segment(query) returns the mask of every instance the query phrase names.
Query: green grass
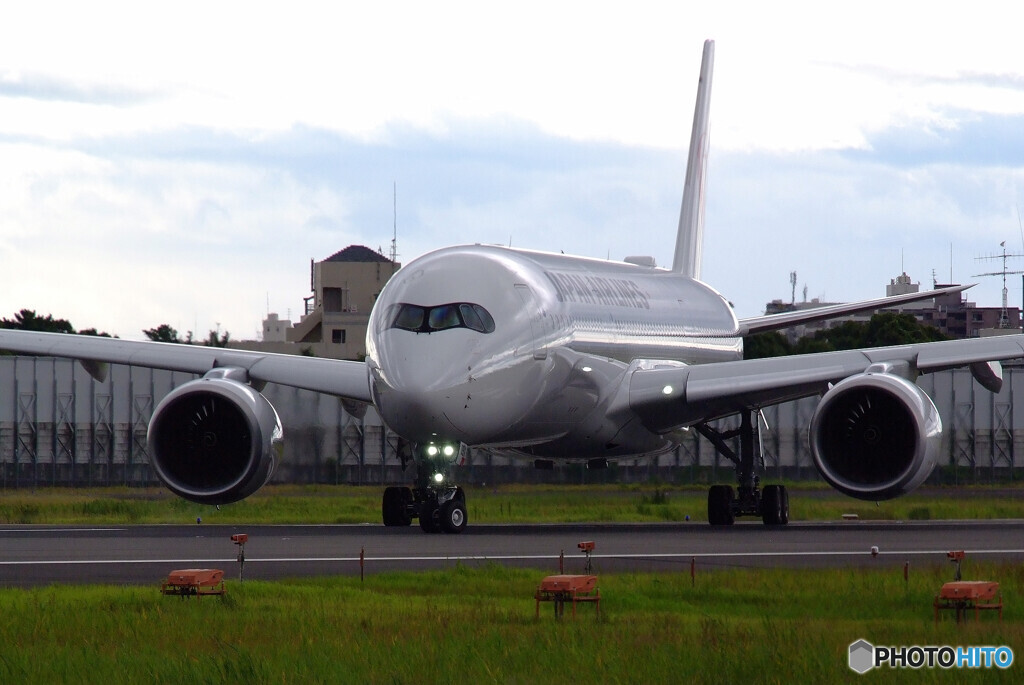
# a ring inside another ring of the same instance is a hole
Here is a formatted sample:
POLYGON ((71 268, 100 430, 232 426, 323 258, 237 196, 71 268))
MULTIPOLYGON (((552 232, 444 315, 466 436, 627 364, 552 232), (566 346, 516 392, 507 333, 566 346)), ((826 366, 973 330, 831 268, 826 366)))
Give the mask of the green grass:
MULTIPOLYGON (((947 567, 915 569, 906 585, 900 569, 698 570, 694 586, 688 574, 600 574, 601 618, 597 620, 592 606, 580 606, 576 620, 555 621, 548 603, 536 620, 532 592, 547 571, 458 565, 442 571, 369 575, 362 585, 358 578, 325 578, 279 582, 229 582, 227 597, 183 600, 159 595, 157 580, 152 587, 54 587, 0 592, 0 682, 203 683, 239 682, 256 683, 564 683, 573 681, 611 683, 862 682, 846 665, 848 645, 861 637, 877 645, 1008 645, 1024 659, 1024 571, 1019 564, 978 564, 967 567, 968 576, 999 580, 1006 603, 1002 624, 992 615, 958 628, 950 618, 933 624, 931 598, 950 573, 947 567)), ((1006 671, 906 670, 867 675, 898 682, 1014 681, 1023 665, 1006 671)))
MULTIPOLYGON (((194 521, 198 516, 208 523, 379 523, 383 486, 268 486, 244 501, 218 508, 186 502, 158 488, 122 488, 11 490, 0 491, 0 524, 74 524, 179 523, 194 521)), ((701 486, 673 487, 649 485, 516 486, 467 487, 470 523, 621 522, 706 521, 706 488, 701 486)), ((1024 486, 993 488, 977 487, 935 488, 878 504, 851 499, 821 485, 790 484, 791 521, 839 521, 843 514, 856 514, 862 520, 915 520, 1024 518, 1024 486)))

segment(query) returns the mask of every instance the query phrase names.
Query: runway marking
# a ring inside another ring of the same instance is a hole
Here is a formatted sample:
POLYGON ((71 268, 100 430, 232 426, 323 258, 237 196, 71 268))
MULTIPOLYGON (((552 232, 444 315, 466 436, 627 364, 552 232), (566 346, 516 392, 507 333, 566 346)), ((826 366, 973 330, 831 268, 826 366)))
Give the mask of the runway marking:
POLYGON ((79 528, 41 528, 19 529, 0 529, 0 534, 9 533, 28 533, 32 534, 45 533, 91 532, 122 532, 128 530, 127 528, 79 528))
MULTIPOLYGON (((685 553, 615 554, 591 555, 595 559, 636 559, 634 560, 742 558, 785 557, 872 556, 869 550, 853 551, 750 552, 727 552, 711 553, 689 552, 685 553)), ((237 563, 237 558, 197 559, 186 559, 36 560, 0 560, 0 566, 125 564, 224 564, 237 563)), ((396 556, 364 557, 364 562, 482 561, 522 561, 558 559, 560 555, 545 554, 541 555, 472 555, 450 556, 396 556)), ((338 563, 359 562, 359 556, 346 557, 314 557, 246 558, 246 563, 338 563)), ((911 550, 879 551, 878 556, 946 555, 949 549, 937 550, 911 550)), ((965 551, 969 554, 1008 555, 1024 555, 1024 549, 978 549, 965 551)), ((576 560, 584 559, 583 555, 564 555, 567 559, 576 560)))

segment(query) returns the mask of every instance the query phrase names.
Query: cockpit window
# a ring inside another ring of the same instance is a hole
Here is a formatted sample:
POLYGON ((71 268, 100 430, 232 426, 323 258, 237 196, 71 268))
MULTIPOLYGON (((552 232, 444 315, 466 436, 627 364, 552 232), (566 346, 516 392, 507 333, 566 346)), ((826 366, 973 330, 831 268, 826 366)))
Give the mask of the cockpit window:
POLYGON ((426 310, 422 307, 407 304, 400 307, 393 323, 394 327, 410 330, 418 330, 423 326, 426 310))
POLYGON ((495 329, 494 320, 486 309, 478 304, 468 303, 453 303, 427 307, 410 304, 399 304, 390 327, 417 332, 429 333, 454 328, 467 328, 483 333, 492 333, 495 329))
POLYGON ((431 308, 428 319, 428 325, 431 330, 440 330, 457 327, 461 325, 457 309, 455 305, 443 305, 431 308))

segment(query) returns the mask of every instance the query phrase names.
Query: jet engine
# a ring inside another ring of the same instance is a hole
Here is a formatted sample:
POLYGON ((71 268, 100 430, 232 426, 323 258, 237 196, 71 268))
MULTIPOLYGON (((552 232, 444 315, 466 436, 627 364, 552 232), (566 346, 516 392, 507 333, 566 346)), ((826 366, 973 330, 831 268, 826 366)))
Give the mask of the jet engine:
POLYGON ((891 499, 913 490, 927 478, 936 463, 940 447, 941 421, 933 402, 917 385, 901 376, 869 370, 864 373, 849 377, 831 388, 820 401, 810 424, 810 443, 815 464, 825 480, 838 490, 852 497, 872 501, 891 499))
POLYGON ((168 394, 157 407, 149 424, 148 443, 152 463, 159 477, 172 492, 191 501, 204 504, 225 504, 240 500, 252 494, 269 480, 283 449, 281 423, 276 411, 267 399, 253 388, 223 375, 187 382, 168 394))

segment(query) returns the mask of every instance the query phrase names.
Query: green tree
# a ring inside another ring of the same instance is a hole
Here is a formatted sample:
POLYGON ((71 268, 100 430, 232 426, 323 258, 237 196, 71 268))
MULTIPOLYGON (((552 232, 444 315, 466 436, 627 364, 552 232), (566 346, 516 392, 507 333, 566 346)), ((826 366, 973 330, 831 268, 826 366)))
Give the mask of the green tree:
POLYGON ((819 331, 813 336, 803 337, 792 347, 779 333, 765 333, 747 337, 744 341, 745 358, 759 358, 792 354, 803 354, 938 341, 950 339, 934 327, 918 322, 914 316, 901 313, 886 312, 873 315, 869 322, 846 321, 832 328, 819 331))
POLYGON ((180 339, 176 329, 166 324, 162 324, 155 328, 143 330, 142 332, 146 335, 149 340, 157 342, 176 343, 181 343, 186 342, 180 339))
POLYGON ((792 348, 786 337, 782 334, 777 332, 767 332, 749 336, 744 339, 744 359, 755 359, 780 356, 786 356, 792 354, 792 348))
POLYGON ((203 343, 204 346, 211 347, 227 348, 230 338, 229 332, 225 331, 222 336, 218 331, 210 330, 206 340, 203 343))
POLYGON ((116 336, 112 336, 108 333, 104 332, 99 332, 95 327, 89 328, 78 331, 78 335, 84 335, 102 337, 118 337, 116 336))
POLYGON ((14 319, 0 319, 0 328, 45 332, 67 333, 72 334, 76 331, 71 323, 64 319, 54 319, 52 315, 41 317, 33 310, 23 309, 14 315, 14 319))

